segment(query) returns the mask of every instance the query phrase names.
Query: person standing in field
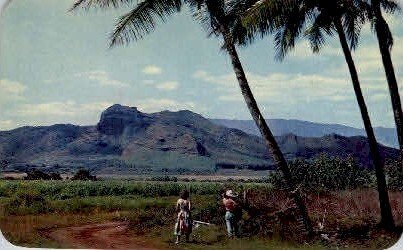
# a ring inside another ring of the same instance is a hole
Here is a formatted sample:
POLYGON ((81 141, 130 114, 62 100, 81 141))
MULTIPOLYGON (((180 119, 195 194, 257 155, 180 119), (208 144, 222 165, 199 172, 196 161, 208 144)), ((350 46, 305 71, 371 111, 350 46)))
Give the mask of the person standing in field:
POLYGON ((236 199, 238 196, 236 193, 231 190, 227 190, 224 195, 223 199, 223 203, 225 207, 226 211, 225 216, 226 225, 227 229, 228 237, 233 238, 231 237, 237 236, 238 230, 238 217, 236 214, 237 210, 239 209, 239 205, 236 199))
POLYGON ((175 230, 174 233, 176 236, 176 240, 175 244, 179 244, 181 235, 185 235, 186 239, 186 242, 189 242, 190 235, 192 231, 192 223, 190 211, 191 209, 191 205, 189 197, 189 193, 187 190, 183 190, 180 195, 180 197, 177 201, 176 206, 176 211, 178 212, 177 219, 175 226, 175 230))

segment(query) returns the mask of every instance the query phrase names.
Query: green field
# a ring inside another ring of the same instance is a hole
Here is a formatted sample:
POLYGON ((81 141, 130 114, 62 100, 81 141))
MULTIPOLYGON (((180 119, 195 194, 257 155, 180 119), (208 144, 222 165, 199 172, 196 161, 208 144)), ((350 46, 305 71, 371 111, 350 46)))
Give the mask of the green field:
MULTIPOLYGON (((389 246, 395 242, 399 236, 401 229, 391 232, 385 232, 375 226, 379 216, 375 189, 358 189, 346 191, 331 191, 311 192, 304 194, 314 226, 320 221, 325 220, 324 233, 339 235, 333 240, 324 242, 319 233, 312 239, 305 239, 294 218, 295 209, 286 209, 291 204, 284 192, 262 183, 208 182, 168 182, 107 180, 90 182, 86 181, 44 181, 0 180, 0 227, 6 238, 16 245, 32 247, 112 247, 117 246, 129 247, 138 244, 154 249, 198 249, 203 248, 212 249, 320 248, 333 247, 362 248, 360 247, 379 248, 389 246), (191 243, 183 243, 178 246, 174 245, 173 227, 175 220, 174 205, 179 193, 183 189, 191 190, 191 199, 194 206, 192 213, 194 219, 213 223, 213 226, 201 226, 194 230, 191 243), (240 223, 241 235, 239 239, 227 239, 224 224, 224 210, 221 204, 220 192, 230 187, 240 193, 247 191, 249 208, 244 210, 240 223), (91 231, 95 236, 96 230, 113 230, 98 227, 109 225, 104 223, 116 223, 110 225, 125 225, 125 232, 103 234, 109 240, 92 242, 88 235, 88 242, 74 235, 66 236, 66 232, 77 230, 81 233, 91 231), (106 245, 113 241, 118 245, 106 245), (61 241, 58 234, 64 234, 61 241)), ((401 227, 403 220, 403 194, 397 191, 390 194, 396 222, 401 227)))

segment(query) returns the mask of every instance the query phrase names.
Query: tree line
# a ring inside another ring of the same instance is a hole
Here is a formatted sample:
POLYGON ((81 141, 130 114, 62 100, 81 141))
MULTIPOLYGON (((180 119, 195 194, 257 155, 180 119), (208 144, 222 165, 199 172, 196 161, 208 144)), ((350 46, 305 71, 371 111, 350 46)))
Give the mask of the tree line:
MULTIPOLYGON (((33 169, 25 174, 27 174, 27 176, 23 178, 26 180, 63 180, 62 175, 61 177, 60 173, 54 172, 47 173, 38 169, 33 169)), ((69 179, 72 180, 85 180, 94 181, 98 179, 95 175, 91 175, 89 170, 85 169, 80 169, 69 179)), ((68 179, 68 178, 69 177, 65 178, 68 179)))

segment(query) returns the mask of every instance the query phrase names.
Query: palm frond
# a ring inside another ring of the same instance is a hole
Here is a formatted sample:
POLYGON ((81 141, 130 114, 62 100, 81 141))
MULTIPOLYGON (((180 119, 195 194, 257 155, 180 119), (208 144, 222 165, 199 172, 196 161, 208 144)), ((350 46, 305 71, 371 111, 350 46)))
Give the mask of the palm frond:
POLYGON ((222 26, 228 27, 227 18, 225 11, 225 4, 224 0, 206 0, 204 1, 205 5, 205 9, 204 13, 208 18, 206 22, 206 24, 210 26, 212 31, 217 30, 219 33, 222 26))
POLYGON ((247 46, 255 41, 256 33, 251 31, 251 30, 244 26, 243 21, 243 17, 244 13, 256 3, 256 0, 227 0, 226 2, 225 11, 226 19, 229 24, 231 28, 232 37, 235 44, 242 46, 247 46))
POLYGON ((392 0, 382 0, 380 1, 381 7, 386 11, 384 12, 392 14, 396 12, 400 12, 401 10, 401 6, 400 6, 398 1, 392 0))
POLYGON ((258 0, 247 9, 245 11, 243 15, 242 24, 251 32, 256 33, 260 33, 262 37, 273 32, 276 28, 280 27, 284 19, 284 16, 293 8, 297 5, 298 0, 258 0))
POLYGON ((180 11, 183 4, 182 0, 145 0, 138 4, 136 7, 126 14, 120 17, 110 37, 110 47, 117 45, 127 44, 134 40, 138 40, 143 38, 143 36, 153 31, 157 25, 158 21, 165 22, 169 16, 180 11))
POLYGON ((218 36, 221 34, 218 25, 217 20, 214 16, 214 13, 211 13, 208 8, 207 3, 205 0, 187 0, 186 2, 188 5, 192 13, 193 18, 198 22, 199 22, 202 27, 206 32, 208 37, 214 36, 218 36))
POLYGON ((390 30, 389 26, 386 21, 381 14, 376 14, 379 7, 381 7, 386 12, 392 14, 396 12, 401 12, 401 8, 398 1, 394 0, 382 0, 375 2, 371 0, 355 0, 361 2, 361 6, 364 6, 363 11, 365 11, 367 20, 370 22, 371 30, 375 33, 379 32, 381 37, 385 39, 385 44, 390 50, 393 46, 393 36, 390 30), (376 7, 375 4, 380 4, 376 7))
POLYGON ((316 16, 310 26, 305 30, 304 35, 308 40, 310 44, 311 48, 314 53, 318 53, 323 46, 324 46, 326 42, 325 35, 333 36, 334 27, 332 21, 326 12, 322 12, 320 13, 316 13, 316 16))
POLYGON ((291 6, 286 12, 282 13, 286 16, 282 16, 280 22, 276 25, 280 24, 280 26, 275 28, 276 30, 274 38, 275 55, 275 59, 279 60, 283 60, 289 51, 295 47, 296 40, 300 38, 306 25, 306 23, 309 19, 311 11, 304 5, 298 5, 300 4, 291 6))
POLYGON ((383 18, 379 18, 374 21, 374 27, 376 27, 376 32, 381 32, 379 35, 383 37, 385 40, 385 44, 388 48, 389 50, 393 47, 394 39, 393 41, 393 36, 387 23, 383 18))
POLYGON ((350 49, 354 50, 358 46, 361 29, 367 20, 367 16, 359 4, 355 3, 352 1, 345 1, 344 7, 342 19, 343 19, 343 28, 345 32, 347 39, 349 43, 350 49))
POLYGON ((360 32, 362 25, 362 24, 358 22, 355 18, 350 16, 351 15, 346 15, 344 19, 343 26, 348 42, 349 40, 349 45, 351 50, 355 50, 358 45, 359 42, 360 32))
POLYGON ((76 0, 72 6, 69 10, 69 11, 73 11, 78 9, 79 8, 88 9, 92 7, 105 8, 109 8, 111 7, 116 8, 127 5, 131 4, 134 2, 138 3, 140 1, 138 0, 76 0))

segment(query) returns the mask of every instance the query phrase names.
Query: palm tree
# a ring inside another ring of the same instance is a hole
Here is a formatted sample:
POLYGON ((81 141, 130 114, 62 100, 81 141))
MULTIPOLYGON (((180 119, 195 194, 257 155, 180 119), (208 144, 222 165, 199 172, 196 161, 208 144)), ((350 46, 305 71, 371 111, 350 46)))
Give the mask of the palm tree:
MULTIPOLYGON (((261 133, 269 151, 278 167, 282 171, 287 187, 288 193, 294 200, 301 214, 303 224, 308 234, 312 234, 312 228, 306 207, 303 201, 299 190, 296 186, 291 175, 287 162, 276 141, 261 112, 251 90, 235 46, 236 43, 247 39, 250 34, 242 27, 239 17, 232 12, 228 11, 228 2, 224 0, 144 0, 135 6, 131 11, 120 18, 111 36, 111 46, 128 43, 134 40, 140 39, 145 35, 154 30, 158 20, 163 22, 171 15, 180 11, 184 4, 187 4, 201 23, 208 29, 209 33, 217 36, 221 36, 224 42, 223 47, 229 55, 232 63, 233 69, 239 84, 243 97, 252 117, 261 133)), ((97 6, 102 8, 109 7, 118 7, 124 4, 130 4, 131 0, 79 0, 73 5, 72 10, 81 7, 88 8, 92 6, 97 6)))
MULTIPOLYGON (((290 0, 285 3, 282 1, 284 7, 278 19, 275 37, 275 45, 278 59, 282 60, 289 50, 294 48, 296 39, 301 36, 305 36, 309 41, 314 52, 318 53, 325 42, 325 34, 332 36, 335 32, 338 36, 351 77, 354 90, 366 132, 376 174, 381 212, 381 220, 380 224, 386 228, 394 227, 394 223, 389 200, 384 171, 384 164, 379 151, 378 145, 370 119, 365 101, 362 93, 356 68, 349 48, 354 49, 357 45, 361 27, 365 21, 365 17, 360 10, 359 6, 352 1, 344 0, 336 0, 332 1, 324 0, 290 0)), ((251 31, 263 33, 268 32, 260 27, 267 22, 265 19, 268 13, 273 13, 273 8, 277 7, 276 0, 259 1, 249 9, 246 15, 244 23, 251 31)))
MULTIPOLYGON (((403 158, 403 115, 401 102, 394 68, 391 57, 391 51, 393 44, 393 37, 388 25, 382 14, 382 8, 388 13, 394 13, 401 9, 396 0, 360 0, 361 10, 366 12, 369 19, 377 37, 380 51, 385 72, 389 90, 397 133, 399 144, 401 161, 403 158)), ((401 169, 403 172, 403 165, 401 169)))

